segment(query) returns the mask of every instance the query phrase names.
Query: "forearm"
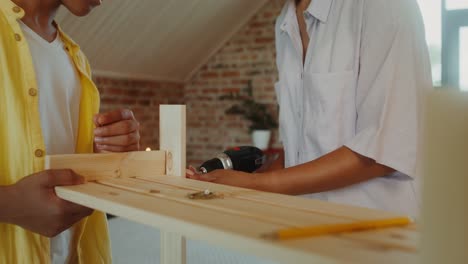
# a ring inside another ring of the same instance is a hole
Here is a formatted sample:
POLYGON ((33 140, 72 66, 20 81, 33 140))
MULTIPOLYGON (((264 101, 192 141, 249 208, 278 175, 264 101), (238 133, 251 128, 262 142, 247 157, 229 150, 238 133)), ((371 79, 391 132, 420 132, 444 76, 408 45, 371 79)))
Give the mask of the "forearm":
POLYGON ((393 169, 377 163, 373 160, 358 154, 346 147, 342 147, 316 160, 297 166, 267 173, 262 177, 261 188, 266 191, 289 194, 301 194, 322 192, 336 189, 348 186, 388 174, 394 171, 393 169))
POLYGON ((12 186, 0 186, 0 223, 10 223, 10 220, 13 215, 15 215, 14 206, 17 201, 15 201, 15 194, 14 187, 12 186))

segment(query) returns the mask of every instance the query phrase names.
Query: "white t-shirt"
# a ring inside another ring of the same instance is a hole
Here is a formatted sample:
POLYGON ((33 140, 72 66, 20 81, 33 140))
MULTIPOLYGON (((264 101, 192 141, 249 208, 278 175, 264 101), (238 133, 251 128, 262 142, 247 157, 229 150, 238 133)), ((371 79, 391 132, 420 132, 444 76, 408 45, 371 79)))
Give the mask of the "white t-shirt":
MULTIPOLYGON (((43 136, 47 155, 62 154, 74 154, 78 128, 79 108, 81 89, 78 73, 71 59, 64 49, 63 41, 57 36, 53 42, 49 43, 28 27, 24 23, 20 22, 21 27, 28 43, 35 69, 39 100, 39 109, 43 136)), ((72 232, 72 228, 51 239, 51 252, 52 264, 65 263, 69 253, 69 249, 72 232)))
POLYGON ((301 39, 297 20, 294 0, 289 0, 278 19, 276 26, 276 43, 279 80, 275 87, 280 108, 280 134, 285 150, 285 166, 289 167, 311 161, 343 146, 394 169, 398 172, 341 189, 305 196, 330 201, 398 212, 415 216, 419 207, 419 176, 416 172, 423 91, 432 87, 430 64, 424 33, 422 18, 415 0, 371 0, 314 0, 304 13, 310 40, 304 65, 301 39))

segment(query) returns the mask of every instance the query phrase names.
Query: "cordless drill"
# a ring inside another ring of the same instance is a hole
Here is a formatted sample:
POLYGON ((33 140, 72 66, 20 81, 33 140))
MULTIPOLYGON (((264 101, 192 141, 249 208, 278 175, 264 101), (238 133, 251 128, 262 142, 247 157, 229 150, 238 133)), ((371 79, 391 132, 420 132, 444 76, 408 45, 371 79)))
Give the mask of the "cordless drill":
POLYGON ((264 164, 265 160, 265 156, 261 150, 255 147, 251 146, 242 146, 229 149, 220 154, 216 155, 216 157, 205 162, 199 167, 198 171, 202 173, 207 173, 217 169, 224 169, 240 171, 251 173, 260 168, 264 164))

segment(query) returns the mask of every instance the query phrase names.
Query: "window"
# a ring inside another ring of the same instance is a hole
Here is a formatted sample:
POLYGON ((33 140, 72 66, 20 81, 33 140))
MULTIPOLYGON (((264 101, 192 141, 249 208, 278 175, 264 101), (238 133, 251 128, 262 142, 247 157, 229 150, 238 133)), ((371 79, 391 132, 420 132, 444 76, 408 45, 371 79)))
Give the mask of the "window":
POLYGON ((417 0, 420 7, 424 22, 426 31, 426 38, 431 58, 433 82, 435 86, 445 86, 462 89, 468 91, 468 0, 417 0))
POLYGON ((442 40, 442 17, 441 8, 442 4, 441 0, 417 0, 423 17, 426 31, 426 39, 428 46, 431 60, 433 83, 436 86, 440 86, 442 81, 442 64, 441 60, 442 40))
POLYGON ((460 28, 459 37, 460 35, 459 49, 460 47, 460 66, 459 70, 460 82, 460 89, 466 91, 468 91, 468 26, 465 26, 460 28))
POLYGON ((468 38, 467 34, 468 22, 468 0, 443 0, 442 19, 442 82, 443 86, 464 90, 468 90, 467 84, 468 66, 467 68, 468 61, 467 56, 468 50, 468 38))
POLYGON ((468 1, 466 0, 446 0, 445 7, 446 10, 466 9, 468 9, 468 1))

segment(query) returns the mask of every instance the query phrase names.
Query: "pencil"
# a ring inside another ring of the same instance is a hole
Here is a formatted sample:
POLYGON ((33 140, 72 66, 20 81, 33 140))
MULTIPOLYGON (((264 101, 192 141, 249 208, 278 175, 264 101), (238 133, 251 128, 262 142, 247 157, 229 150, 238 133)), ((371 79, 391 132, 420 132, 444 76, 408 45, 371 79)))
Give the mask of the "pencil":
POLYGON ((283 229, 275 232, 262 235, 263 238, 277 240, 283 240, 297 238, 301 238, 325 235, 341 233, 348 232, 363 231, 367 230, 409 225, 413 222, 411 218, 407 217, 398 217, 396 218, 392 218, 376 220, 371 220, 357 221, 349 223, 331 224, 318 225, 305 227, 289 228, 283 229))

